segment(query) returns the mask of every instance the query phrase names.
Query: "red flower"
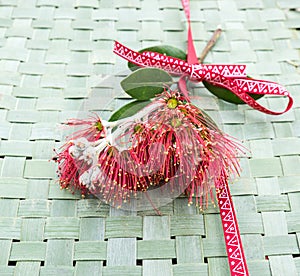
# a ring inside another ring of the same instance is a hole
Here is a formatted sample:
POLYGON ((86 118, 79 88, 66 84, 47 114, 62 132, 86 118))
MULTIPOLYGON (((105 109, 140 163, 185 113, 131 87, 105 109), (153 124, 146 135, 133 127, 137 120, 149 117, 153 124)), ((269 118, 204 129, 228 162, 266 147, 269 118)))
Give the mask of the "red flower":
POLYGON ((127 150, 120 151, 115 147, 108 144, 100 153, 98 159, 98 164, 94 166, 82 174, 80 178, 80 183, 86 187, 91 193, 104 200, 105 202, 117 207, 121 207, 123 201, 130 200, 131 197, 136 195, 137 191, 146 191, 149 184, 140 169, 138 160, 134 152, 127 150))
POLYGON ((86 138, 82 137, 76 140, 72 140, 65 144, 62 149, 57 155, 54 159, 58 164, 58 168, 59 182, 62 188, 68 188, 73 192, 80 189, 83 195, 88 192, 85 186, 80 183, 79 178, 82 173, 97 163, 97 149, 101 149, 104 142, 103 139, 93 142, 89 142, 86 138))
POLYGON ((219 188, 221 178, 232 173, 239 173, 239 167, 236 155, 241 148, 239 144, 233 141, 218 129, 214 122, 203 112, 188 101, 176 91, 164 91, 166 92, 147 108, 148 112, 142 111, 138 122, 131 125, 130 127, 126 124, 124 137, 131 137, 130 141, 131 145, 130 151, 135 152, 140 164, 148 164, 142 171, 151 185, 156 186, 163 187, 163 189, 187 191, 190 204, 195 196, 195 204, 202 208, 203 204, 203 197, 207 203, 209 196, 213 202, 213 188, 219 188))
POLYGON ((80 127, 80 129, 75 131, 73 134, 67 137, 67 143, 63 146, 59 152, 56 152, 56 157, 52 158, 58 163, 58 171, 59 181, 61 188, 69 189, 73 192, 80 189, 82 194, 86 194, 87 190, 85 186, 81 185, 79 181, 79 176, 86 170, 90 168, 93 162, 92 159, 96 157, 93 156, 93 146, 97 145, 97 141, 103 138, 106 130, 100 118, 96 115, 86 120, 76 119, 72 119, 67 122, 68 126, 80 127), (93 144, 90 142, 96 142, 93 144))
POLYGON ((105 135, 105 131, 104 122, 100 119, 98 115, 95 115, 95 116, 85 120, 77 119, 70 119, 67 123, 68 126, 80 127, 82 128, 78 130, 68 137, 68 140, 75 140, 81 137, 83 137, 87 139, 87 140, 91 142, 96 141, 104 137, 105 135))
POLYGON ((74 133, 75 140, 71 140, 57 158, 59 164, 60 183, 63 188, 81 189, 83 193, 88 191, 112 205, 120 207, 122 203, 136 197, 139 192, 147 194, 150 190, 159 189, 160 194, 177 195, 186 190, 190 204, 195 197, 195 203, 201 208, 208 199, 214 200, 213 189, 218 189, 223 182, 230 174, 239 172, 239 166, 236 156, 241 147, 220 131, 213 121, 203 112, 188 101, 176 91, 166 91, 149 105, 134 116, 116 123, 104 122, 98 119, 69 121, 70 125, 89 126, 74 133), (112 128, 119 123, 117 130, 110 135, 112 128))

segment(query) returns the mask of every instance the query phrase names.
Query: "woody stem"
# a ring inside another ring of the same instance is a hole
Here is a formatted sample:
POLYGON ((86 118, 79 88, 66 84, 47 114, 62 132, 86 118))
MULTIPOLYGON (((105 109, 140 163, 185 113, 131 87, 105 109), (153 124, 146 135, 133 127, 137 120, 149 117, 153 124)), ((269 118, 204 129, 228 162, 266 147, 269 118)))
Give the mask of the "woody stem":
POLYGON ((198 61, 200 64, 203 63, 203 62, 205 58, 209 52, 213 47, 216 43, 220 36, 222 31, 221 26, 218 26, 218 27, 214 32, 211 38, 207 43, 200 56, 198 59, 198 61))

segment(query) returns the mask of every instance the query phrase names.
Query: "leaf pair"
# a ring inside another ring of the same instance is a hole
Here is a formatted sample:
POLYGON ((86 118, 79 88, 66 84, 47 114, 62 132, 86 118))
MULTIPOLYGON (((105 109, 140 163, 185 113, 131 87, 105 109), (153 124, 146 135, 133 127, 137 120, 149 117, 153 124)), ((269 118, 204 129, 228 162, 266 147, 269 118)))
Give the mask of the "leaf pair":
POLYGON ((166 86, 170 86, 173 82, 172 77, 168 73, 163 70, 155 68, 143 68, 135 71, 131 74, 121 81, 121 85, 124 91, 129 95, 136 100, 125 105, 118 110, 111 116, 110 121, 114 121, 128 117, 132 116, 151 102, 150 99, 154 98, 156 95, 161 94, 166 86))

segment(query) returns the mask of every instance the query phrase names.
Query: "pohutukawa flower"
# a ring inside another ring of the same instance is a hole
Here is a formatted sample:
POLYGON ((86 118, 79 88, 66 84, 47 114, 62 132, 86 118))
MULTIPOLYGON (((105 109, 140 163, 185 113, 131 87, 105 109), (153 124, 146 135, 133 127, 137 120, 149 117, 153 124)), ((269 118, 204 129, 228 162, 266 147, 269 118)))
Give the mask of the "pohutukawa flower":
POLYGON ((123 201, 125 201, 136 195, 137 191, 147 191, 149 184, 141 171, 139 161, 136 155, 133 151, 127 150, 120 151, 115 147, 108 144, 99 154, 97 165, 92 167, 80 176, 80 183, 86 187, 93 194, 114 206, 121 207, 123 201))
POLYGON ((135 152, 140 163, 147 163, 147 169, 143 169, 142 172, 147 178, 149 182, 152 186, 159 186, 164 185, 164 189, 174 189, 174 185, 179 185, 182 191, 186 189, 189 199, 189 203, 192 203, 194 196, 196 205, 203 208, 203 198, 207 204, 209 196, 214 201, 213 190, 214 188, 218 189, 224 178, 233 173, 239 173, 239 167, 236 155, 241 149, 240 145, 232 140, 218 129, 214 122, 203 112, 189 102, 181 95, 176 91, 165 91, 161 96, 148 107, 148 114, 140 117, 140 121, 134 124, 130 127, 126 126, 124 136, 130 137, 131 151, 135 152))
POLYGON ((63 146, 61 151, 57 153, 56 157, 53 158, 58 164, 58 169, 59 181, 61 188, 65 189, 69 189, 73 192, 80 190, 83 195, 87 193, 86 187, 81 184, 79 180, 80 175, 86 170, 90 168, 93 163, 94 157, 92 153, 93 149, 88 140, 82 137, 74 141, 70 141, 63 146))
POLYGON ((81 137, 85 138, 89 141, 96 141, 104 137, 105 137, 105 130, 106 132, 105 125, 105 121, 101 120, 99 116, 95 115, 94 117, 91 116, 90 118, 85 120, 77 119, 70 119, 67 123, 68 126, 80 127, 82 129, 75 131, 72 135, 68 137, 68 141, 70 139, 75 140, 81 137))
POLYGON ((96 115, 86 120, 76 119, 72 119, 67 122, 67 126, 80 127, 73 134, 67 137, 67 142, 60 150, 53 159, 58 163, 58 169, 59 181, 61 188, 69 189, 73 192, 80 189, 83 195, 88 192, 85 186, 79 182, 79 177, 83 172, 91 167, 96 162, 97 158, 95 147, 98 146, 106 135, 106 126, 111 125, 107 122, 102 120, 96 115))
POLYGON ((73 121, 72 125, 89 126, 77 132, 72 136, 77 138, 69 142, 57 157, 59 165, 60 182, 62 187, 70 187, 91 193, 111 204, 120 207, 122 203, 136 197, 138 193, 146 193, 154 189, 160 189, 161 193, 165 192, 169 195, 173 193, 186 191, 190 205, 195 197, 195 202, 201 209, 208 199, 214 200, 213 189, 218 189, 231 173, 239 173, 239 166, 236 156, 242 147, 220 131, 213 121, 203 112, 192 104, 177 91, 168 90, 158 97, 149 105, 132 117, 117 123, 108 123, 99 119, 87 121, 73 121), (112 130, 118 123, 118 128, 110 135, 112 130))

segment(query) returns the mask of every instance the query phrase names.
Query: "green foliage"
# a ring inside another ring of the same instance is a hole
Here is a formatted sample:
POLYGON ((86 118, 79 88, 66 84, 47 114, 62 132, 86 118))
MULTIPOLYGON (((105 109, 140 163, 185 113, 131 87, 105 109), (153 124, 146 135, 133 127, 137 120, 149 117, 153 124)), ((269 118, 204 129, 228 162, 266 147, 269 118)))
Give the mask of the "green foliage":
POLYGON ((134 101, 129 103, 125 105, 115 112, 112 115, 109 120, 110 121, 116 121, 124 118, 129 117, 135 114, 139 111, 146 106, 152 102, 150 100, 142 101, 136 100, 134 101))
POLYGON ((171 76, 165 71, 160 69, 154 68, 143 68, 135 71, 131 74, 121 81, 121 85, 124 91, 132 97, 138 100, 148 100, 155 97, 158 94, 162 93, 166 85, 171 85, 173 81, 171 76))

